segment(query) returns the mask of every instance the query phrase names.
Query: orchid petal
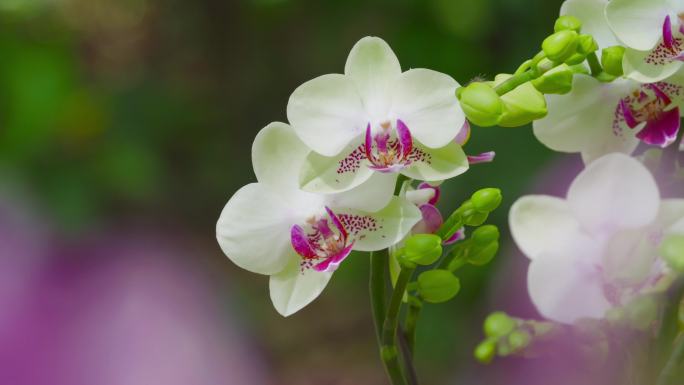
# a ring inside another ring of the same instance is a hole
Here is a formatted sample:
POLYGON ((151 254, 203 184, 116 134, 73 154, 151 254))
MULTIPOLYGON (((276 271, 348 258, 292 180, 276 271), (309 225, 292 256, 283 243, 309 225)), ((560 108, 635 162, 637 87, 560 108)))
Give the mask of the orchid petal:
POLYGON ((645 226, 652 222, 656 217, 660 201, 660 196, 658 187, 653 177, 646 167, 632 157, 616 153, 607 155, 593 162, 586 167, 571 184, 568 194, 568 202, 574 214, 587 230, 605 233, 619 229, 627 229, 645 226))
POLYGON ((613 46, 619 45, 618 41, 609 26, 604 15, 604 10, 609 0, 567 0, 562 4, 560 14, 561 16, 568 15, 576 17, 582 21, 582 33, 590 35, 596 40, 600 48, 607 48, 613 46))
POLYGON ((282 271, 277 274, 271 276, 269 282, 270 296, 274 306, 279 313, 285 317, 289 316, 303 308, 317 298, 326 286, 332 276, 332 272, 321 272, 310 269, 301 269, 298 256, 293 251, 290 257, 289 262, 282 271))
POLYGON ((546 118, 533 122, 534 133, 538 140, 548 147, 556 151, 569 152, 582 152, 585 158, 591 158, 612 152, 632 153, 640 142, 635 137, 635 133, 630 130, 624 130, 620 132, 614 132, 615 114, 621 99, 630 94, 632 90, 637 89, 639 84, 630 80, 618 79, 609 84, 602 83, 592 77, 583 75, 575 75, 572 91, 566 95, 547 95, 548 113, 546 118))
POLYGON ((443 219, 441 214, 439 210, 434 206, 430 204, 424 204, 419 207, 423 219, 415 225, 412 232, 418 234, 431 234, 436 232, 443 223, 443 219))
POLYGON ((296 192, 299 188, 298 181, 300 168, 310 150, 298 138, 291 127, 284 123, 275 122, 268 125, 257 134, 252 147, 252 161, 257 180, 272 189, 281 193, 296 192))
POLYGON ((534 260, 540 255, 552 253, 556 250, 573 249, 580 243, 587 243, 591 242, 588 235, 582 231, 581 225, 573 215, 571 208, 565 200, 550 196, 538 195, 524 196, 516 201, 511 208, 509 219, 511 234, 517 245, 527 257, 534 260))
POLYGON ((611 306, 604 293, 600 273, 594 265, 572 252, 566 253, 559 249, 559 254, 542 254, 532 261, 529 267, 527 280, 529 294, 534 305, 545 318, 566 324, 570 324, 581 318, 602 318, 605 313, 611 306))
POLYGON ((353 81, 344 75, 336 74, 328 74, 309 81, 297 88, 290 97, 287 108, 287 116, 297 135, 308 147, 325 156, 336 156, 355 138, 362 134, 368 122, 368 118, 361 98, 353 81))
POLYGON ((290 236, 290 226, 295 222, 287 202, 265 185, 254 183, 245 186, 236 192, 226 205, 221 214, 217 224, 217 239, 221 248, 231 261, 243 269, 260 274, 273 274, 282 270, 287 263, 289 257, 293 251, 290 236))
POLYGON ((348 245, 337 253, 327 258, 321 262, 313 266, 313 270, 320 272, 333 272, 337 270, 342 262, 348 257, 354 248, 354 243, 348 245))
POLYGON ((605 15, 609 25, 619 40, 623 42, 626 46, 634 49, 644 51, 649 50, 655 46, 662 36, 662 29, 663 21, 668 15, 671 10, 667 0, 612 0, 608 2, 605 11, 605 15))
POLYGON ((422 218, 420 210, 414 205, 402 198, 393 197, 389 204, 381 210, 375 213, 371 213, 355 210, 336 209, 341 221, 355 242, 354 250, 362 251, 377 251, 393 245, 403 239, 422 218))
POLYGON ((370 168, 360 137, 349 145, 338 155, 331 157, 324 156, 314 151, 310 152, 306 158, 300 172, 299 181, 301 188, 306 191, 327 194, 348 191, 366 182, 375 173, 370 168))
POLYGON ((365 37, 355 44, 347 59, 344 73, 355 85, 362 99, 366 110, 372 119, 383 119, 386 115, 390 106, 390 94, 392 85, 401 74, 401 69, 398 59, 388 44, 382 39, 375 37, 365 37))
POLYGON ((351 190, 326 196, 326 199, 329 205, 337 207, 344 207, 371 212, 377 212, 388 205, 393 195, 397 178, 397 174, 373 173, 368 180, 351 190))
POLYGON ((651 55, 651 51, 640 51, 632 49, 626 49, 623 60, 623 67, 625 76, 633 80, 643 83, 653 83, 661 81, 668 78, 678 72, 684 64, 681 60, 670 60, 662 59, 665 61, 655 63, 647 59, 651 55))
POLYGON ((656 222, 659 227, 667 232, 680 220, 684 219, 684 199, 666 199, 661 201, 659 213, 656 222))
POLYGON ((414 143, 414 151, 410 158, 412 161, 401 173, 413 179, 431 182, 449 179, 461 174, 468 170, 469 166, 467 157, 460 146, 454 141, 449 142, 447 146, 437 149, 429 148, 416 141, 414 143))
POLYGON ((447 75, 435 71, 424 69, 412 69, 401 74, 393 90, 392 115, 401 119, 409 128, 413 137, 429 148, 440 148, 446 145, 455 138, 464 127, 465 116, 456 97, 455 92, 459 85, 454 79, 447 75))

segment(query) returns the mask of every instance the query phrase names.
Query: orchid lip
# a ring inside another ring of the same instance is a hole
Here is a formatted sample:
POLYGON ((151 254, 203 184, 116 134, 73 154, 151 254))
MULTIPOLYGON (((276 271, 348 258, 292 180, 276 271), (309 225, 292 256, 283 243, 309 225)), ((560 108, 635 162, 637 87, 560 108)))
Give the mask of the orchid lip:
POLYGON ((365 139, 363 147, 365 156, 370 163, 369 168, 376 171, 386 173, 393 173, 398 172, 412 163, 411 156, 414 149, 412 136, 408 127, 401 119, 396 120, 394 138, 391 131, 391 122, 385 122, 380 125, 380 132, 373 134, 371 125, 369 122, 366 128, 365 139))
POLYGON ((325 208, 325 215, 311 218, 307 222, 308 232, 301 225, 293 225, 291 228, 291 243, 294 250, 302 259, 301 264, 302 270, 307 269, 313 269, 317 271, 324 272, 334 271, 340 264, 351 252, 353 248, 354 242, 349 236, 349 232, 335 212, 327 206, 325 208))
POLYGON ((640 128, 635 136, 645 143, 662 147, 666 147, 675 140, 680 127, 679 108, 673 105, 673 101, 670 95, 681 96, 682 91, 681 87, 662 82, 644 85, 630 95, 619 101, 617 112, 618 116, 630 129, 640 128))

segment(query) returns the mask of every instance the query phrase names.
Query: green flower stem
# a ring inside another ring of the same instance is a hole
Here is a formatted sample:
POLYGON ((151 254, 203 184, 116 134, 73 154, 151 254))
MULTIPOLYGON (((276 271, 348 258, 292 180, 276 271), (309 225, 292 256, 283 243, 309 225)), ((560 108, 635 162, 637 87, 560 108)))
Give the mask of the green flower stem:
POLYGON ((595 52, 591 52, 587 57, 587 61, 590 67, 591 73, 592 76, 596 77, 603 72, 603 69, 595 52))
POLYGON ((371 305, 378 343, 380 346, 380 354, 386 371, 391 381, 392 385, 404 385, 406 384, 398 358, 398 351, 395 345, 394 349, 386 348, 384 343, 383 322, 387 313, 386 308, 386 284, 387 276, 386 271, 389 255, 388 250, 385 249, 378 252, 371 253, 370 283, 369 284, 371 305))
POLYGON ((513 90, 519 86, 537 77, 533 71, 529 70, 524 72, 517 74, 495 87, 495 90, 499 96, 505 95, 507 93, 513 90))
MULTIPOLYGON (((679 330, 679 312, 680 304, 684 295, 684 277, 679 277, 672 285, 668 291, 666 305, 662 312, 662 322, 655 345, 656 353, 653 357, 655 360, 653 367, 658 369, 663 367, 661 363, 664 363, 666 368, 673 355, 672 343, 675 339, 679 330)), ((663 376, 662 374, 665 370, 663 369, 659 378, 663 376)))
POLYGON ((378 343, 381 343, 381 337, 384 317, 386 313, 386 269, 388 262, 389 254, 387 249, 370 253, 370 280, 369 285, 370 295, 370 299, 372 311, 378 343))
POLYGON ((409 266, 403 265, 390 300, 383 326, 381 340, 381 355, 387 371, 392 381, 393 385, 402 384, 407 384, 401 372, 399 360, 399 350, 397 346, 397 338, 399 322, 399 315, 405 292, 408 284, 415 270, 415 266, 409 266), (398 373, 393 372, 398 369, 398 373))
POLYGON ((675 346, 669 358, 659 376, 656 385, 675 385, 674 379, 677 377, 681 365, 684 360, 684 335, 680 335, 675 342, 675 346))
POLYGON ((411 355, 413 355, 415 350, 415 345, 417 324, 422 308, 422 302, 417 298, 411 295, 408 300, 408 306, 406 315, 405 330, 405 338, 408 350, 411 355))

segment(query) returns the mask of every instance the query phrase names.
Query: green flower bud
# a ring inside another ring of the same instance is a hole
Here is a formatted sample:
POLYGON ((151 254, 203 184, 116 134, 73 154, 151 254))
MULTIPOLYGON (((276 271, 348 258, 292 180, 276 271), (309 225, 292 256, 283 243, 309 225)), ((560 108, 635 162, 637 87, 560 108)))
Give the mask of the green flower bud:
POLYGON ((439 303, 448 301, 456 295, 460 289, 460 282, 458 278, 453 275, 450 271, 446 270, 437 269, 423 272, 419 276, 417 281, 419 294, 426 301, 432 303, 439 303))
POLYGON ((586 54, 576 53, 570 57, 570 58, 565 61, 565 65, 566 64, 571 66, 576 65, 583 63, 586 60, 587 56, 586 54))
POLYGON ((474 357, 480 362, 484 364, 488 364, 492 361, 496 354, 496 341, 492 340, 485 340, 479 344, 476 348, 474 352, 474 357))
POLYGON ((660 249, 660 253, 662 257, 672 269, 678 272, 684 272, 684 235, 675 234, 677 235, 668 235, 661 244, 660 249))
POLYGON ((404 247, 405 250, 404 259, 419 265, 429 265, 434 263, 442 256, 442 240, 439 236, 432 234, 416 234, 409 237, 406 241, 404 247))
POLYGON ((485 212, 473 211, 468 214, 469 215, 464 216, 464 218, 463 222, 465 225, 472 226, 479 226, 483 224, 487 219, 489 214, 485 212))
POLYGON ((504 111, 504 106, 500 96, 496 92, 490 85, 479 82, 474 82, 465 87, 458 89, 457 94, 462 108, 468 119, 473 123, 480 126, 485 127, 493 126, 498 124, 504 111))
POLYGON ((542 49, 548 58, 553 61, 559 63, 563 63, 568 59, 576 52, 578 45, 578 33, 572 30, 563 30, 553 34, 545 39, 542 44, 542 49))
POLYGON ((594 52, 598 50, 598 44, 595 40, 591 35, 582 34, 578 36, 577 41, 578 41, 577 52, 587 55, 594 52))
POLYGON ((485 188, 477 191, 471 196, 470 201, 472 202, 473 206, 476 211, 488 213, 493 211, 498 208, 502 201, 502 197, 501 190, 497 188, 485 188))
POLYGON ((472 234, 471 238, 476 246, 486 246, 494 242, 498 241, 500 234, 499 229, 494 225, 486 225, 476 229, 472 234))
POLYGON ((625 48, 621 46, 615 46, 603 49, 601 59, 601 63, 603 67, 604 71, 611 75, 618 77, 624 75, 623 66, 623 59, 625 52, 625 48))
POLYGON ((535 120, 543 118, 547 115, 547 108, 546 101, 543 94, 538 91, 529 81, 500 97, 504 104, 504 112, 499 123, 501 127, 518 127, 530 123, 535 120))
POLYGON ((569 15, 565 15, 558 18, 555 23, 554 27, 554 31, 557 32, 567 30, 573 31, 579 33, 582 27, 582 23, 578 18, 569 15))
POLYGON ((574 72, 571 67, 566 64, 562 64, 550 70, 531 82, 534 87, 540 92, 547 94, 566 94, 572 90, 574 72))
POLYGON ((471 249, 467 260, 471 265, 480 266, 486 265, 488 263, 494 258, 498 251, 499 247, 498 241, 495 241, 483 247, 474 247, 471 249))
POLYGON ((513 319, 503 312, 494 312, 487 317, 484 323, 484 332, 487 337, 499 338, 507 335, 513 331, 517 326, 517 322, 513 319))
POLYGON ((529 345, 531 341, 531 337, 527 332, 520 330, 512 331, 508 337, 508 343, 513 351, 519 351, 525 348, 529 345))

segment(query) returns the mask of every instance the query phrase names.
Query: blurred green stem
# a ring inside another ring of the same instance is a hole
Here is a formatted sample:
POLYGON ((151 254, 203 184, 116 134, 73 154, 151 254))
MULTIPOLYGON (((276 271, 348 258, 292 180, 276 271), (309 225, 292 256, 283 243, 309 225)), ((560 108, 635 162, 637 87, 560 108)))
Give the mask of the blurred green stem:
POLYGON ((422 302, 417 298, 413 296, 409 296, 408 305, 406 316, 405 331, 405 338, 409 354, 413 355, 415 350, 415 346, 417 323, 420 313, 422 309, 422 302))
POLYGON ((388 249, 370 253, 370 280, 369 285, 371 306, 375 327, 378 344, 381 342, 381 338, 384 316, 386 313, 386 296, 385 292, 386 284, 386 269, 389 257, 388 249))
MULTIPOLYGON (((403 265, 392 294, 383 325, 381 340, 381 355, 385 364, 386 369, 391 378, 394 385, 407 383, 400 369, 401 367, 399 360, 399 350, 397 346, 397 342, 399 321, 399 315, 404 296, 407 286, 413 275, 416 267, 403 265), (395 369, 399 370, 397 374, 391 372, 395 369)), ((404 364, 412 366, 412 362, 404 360, 404 364)), ((406 372, 413 369, 406 368, 406 372)))
POLYGON ((676 384, 673 381, 677 376, 680 366, 684 360, 684 335, 680 335, 675 342, 675 346, 669 358, 659 376, 658 379, 657 385, 672 385, 676 384))

